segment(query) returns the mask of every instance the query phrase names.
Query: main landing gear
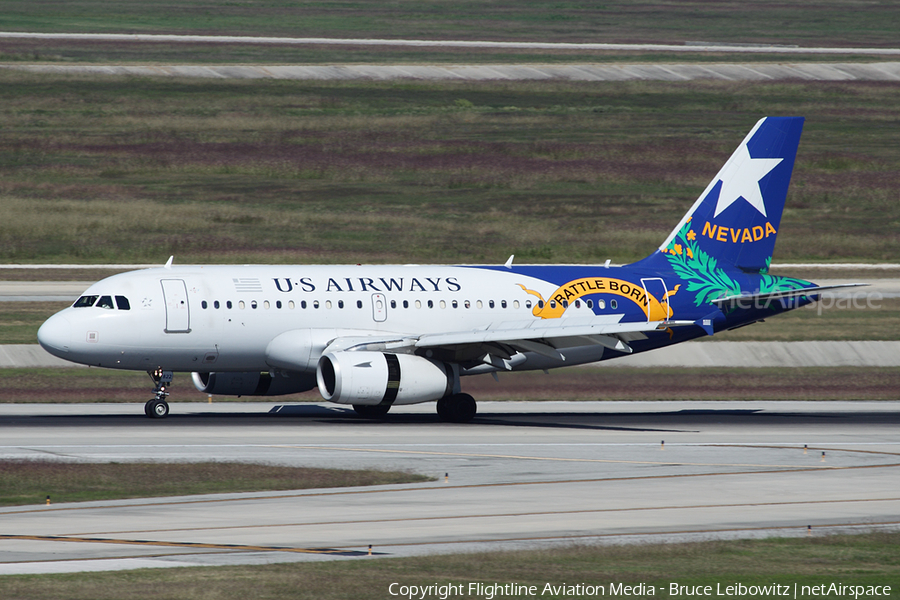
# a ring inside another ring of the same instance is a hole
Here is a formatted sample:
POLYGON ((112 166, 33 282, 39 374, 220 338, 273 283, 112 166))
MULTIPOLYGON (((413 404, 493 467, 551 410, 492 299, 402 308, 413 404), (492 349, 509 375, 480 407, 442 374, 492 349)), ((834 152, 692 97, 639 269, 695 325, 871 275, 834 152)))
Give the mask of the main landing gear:
MULTIPOLYGON (((437 413, 442 422, 467 423, 475 417, 477 410, 476 400, 469 394, 460 393, 447 396, 437 400, 437 413)), ((372 419, 380 419, 387 415, 391 407, 391 405, 353 405, 354 411, 361 417, 372 419)))
POLYGON ((169 406, 165 399, 170 395, 167 389, 173 378, 173 372, 160 369, 153 371, 148 371, 148 373, 153 380, 155 386, 154 393, 154 397, 145 404, 144 411, 147 417, 156 419, 165 418, 169 412, 169 406))
POLYGON ((441 420, 445 422, 464 423, 471 421, 475 417, 477 410, 477 406, 473 397, 469 394, 461 393, 443 397, 437 401, 437 412, 441 420))

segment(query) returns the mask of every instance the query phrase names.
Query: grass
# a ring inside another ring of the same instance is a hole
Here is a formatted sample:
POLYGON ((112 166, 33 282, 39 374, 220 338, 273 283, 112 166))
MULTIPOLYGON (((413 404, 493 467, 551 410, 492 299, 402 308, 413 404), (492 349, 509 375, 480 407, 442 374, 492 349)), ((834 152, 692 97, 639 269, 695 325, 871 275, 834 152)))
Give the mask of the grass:
POLYGON ((73 463, 56 461, 0 459, 0 506, 42 504, 48 495, 53 503, 221 493, 363 486, 432 481, 430 477, 411 473, 370 470, 347 470, 276 466, 244 463, 209 462, 180 463, 73 463))
MULTIPOLYGON (((545 585, 603 585, 608 596, 612 584, 655 586, 655 591, 641 597, 668 598, 671 582, 684 585, 712 585, 715 594, 716 584, 726 585, 788 585, 793 595, 793 584, 808 585, 830 584, 891 586, 893 595, 900 586, 900 569, 896 549, 900 541, 899 533, 871 533, 853 536, 843 535, 805 538, 700 542, 691 544, 653 544, 626 546, 577 546, 568 548, 317 563, 307 563, 244 567, 165 569, 120 572, 6 576, 0 579, 0 592, 5 600, 33 600, 63 598, 70 600, 189 599, 199 598, 332 599, 388 597, 391 583, 420 586, 450 584, 470 583, 535 585, 539 596, 545 585)), ((521 595, 506 595, 502 598, 533 597, 521 595)), ((754 598, 771 598, 775 595, 758 595, 754 598)), ((542 597, 570 597, 546 594, 542 597)), ((488 597, 465 594, 461 597, 488 597)))
POLYGON ((895 259, 900 211, 892 193, 900 184, 900 129, 891 126, 900 107, 897 83, 729 83, 393 82, 216 81, 0 74, 0 262, 161 262, 174 253, 178 262, 374 263, 397 262, 502 262, 513 252, 520 262, 628 262, 650 253, 674 226, 751 125, 763 114, 804 114, 808 117, 775 260, 874 261, 895 259))
POLYGON ((682 44, 686 41, 714 41, 736 43, 798 44, 808 46, 895 46, 897 9, 889 2, 855 2, 844 0, 819 0, 813 8, 801 1, 756 0, 747 2, 664 4, 647 0, 611 0, 597 4, 568 0, 549 3, 533 0, 517 2, 513 11, 508 4, 462 0, 450 4, 436 0, 381 2, 374 0, 349 0, 336 3, 278 0, 262 3, 224 2, 212 6, 200 0, 171 1, 124 0, 111 4, 102 0, 78 0, 53 3, 53 10, 20 0, 5 1, 0 30, 12 31, 209 34, 317 37, 434 39, 484 39, 503 41, 602 42, 616 43, 643 42, 682 44))
MULTIPOLYGON (((712 368, 699 370, 674 368, 583 367, 553 370, 549 376, 539 372, 500 374, 499 385, 488 375, 463 378, 463 390, 482 401, 599 400, 603 401, 716 400, 900 400, 900 369, 874 367, 794 368, 755 369, 749 368, 712 368)), ((150 398, 151 380, 143 373, 98 369, 74 368, 70 369, 0 369, 1 403, 144 402, 150 398)), ((171 389, 173 402, 206 402, 207 396, 196 391, 186 375, 178 374, 171 389)), ((314 390, 306 393, 280 397, 241 397, 240 402, 253 401, 274 404, 312 401, 322 402, 318 392, 314 390)), ((228 397, 216 397, 217 402, 235 399, 228 397)))

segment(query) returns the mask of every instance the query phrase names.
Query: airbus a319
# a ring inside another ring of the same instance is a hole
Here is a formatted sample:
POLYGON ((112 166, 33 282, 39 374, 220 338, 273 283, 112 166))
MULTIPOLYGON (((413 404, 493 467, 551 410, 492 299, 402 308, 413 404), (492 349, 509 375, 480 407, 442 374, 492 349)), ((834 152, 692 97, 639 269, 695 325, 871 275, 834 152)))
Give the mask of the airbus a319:
POLYGON ((365 266, 174 266, 171 258, 165 266, 119 274, 95 283, 71 306, 49 318, 38 331, 39 343, 51 354, 79 364, 149 372, 155 381, 153 396, 144 406, 147 417, 167 417, 169 386, 174 372, 191 372, 196 388, 208 394, 272 396, 318 389, 325 400, 350 405, 363 417, 383 417, 392 406, 435 401, 440 420, 466 423, 476 415, 476 400, 461 390, 464 376, 501 371, 542 370, 618 358, 749 325, 813 302, 824 288, 806 281, 768 274, 803 124, 801 116, 760 119, 662 244, 648 258, 623 266, 514 265, 480 266, 369 265, 365 266))

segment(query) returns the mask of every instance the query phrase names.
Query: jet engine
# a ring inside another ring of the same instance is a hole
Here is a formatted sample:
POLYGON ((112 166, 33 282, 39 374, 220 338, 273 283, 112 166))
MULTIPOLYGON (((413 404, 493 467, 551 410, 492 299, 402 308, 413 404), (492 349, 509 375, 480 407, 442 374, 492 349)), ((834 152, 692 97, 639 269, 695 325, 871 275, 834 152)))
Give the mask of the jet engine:
POLYGON ((300 374, 296 373, 271 375, 265 372, 252 371, 254 372, 216 372, 204 373, 196 372, 192 373, 193 383, 199 391, 209 394, 241 396, 272 396, 304 392, 314 388, 316 384, 313 374, 300 374))
POLYGON ((413 355, 362 351, 340 351, 323 355, 319 360, 316 374, 319 390, 324 399, 335 403, 367 406, 380 404, 393 405, 411 404, 439 399, 454 392, 455 372, 448 364, 413 355))

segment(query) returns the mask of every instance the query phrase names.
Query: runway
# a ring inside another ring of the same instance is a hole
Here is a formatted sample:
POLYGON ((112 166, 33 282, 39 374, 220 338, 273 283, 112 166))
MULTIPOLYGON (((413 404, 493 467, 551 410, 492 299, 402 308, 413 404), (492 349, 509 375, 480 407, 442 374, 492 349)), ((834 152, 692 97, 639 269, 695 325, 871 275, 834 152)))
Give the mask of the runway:
POLYGON ((0 573, 31 573, 324 560, 370 560, 382 556, 399 556, 576 543, 609 543, 810 534, 900 527, 900 402, 784 402, 622 403, 572 402, 481 403, 475 421, 466 425, 439 424, 431 404, 397 408, 384 423, 360 420, 344 407, 322 404, 282 406, 264 403, 174 404, 166 421, 148 421, 139 405, 0 405, 0 456, 7 458, 48 458, 70 461, 236 461, 329 467, 405 469, 434 476, 437 481, 423 484, 8 507, 0 510, 0 573))

